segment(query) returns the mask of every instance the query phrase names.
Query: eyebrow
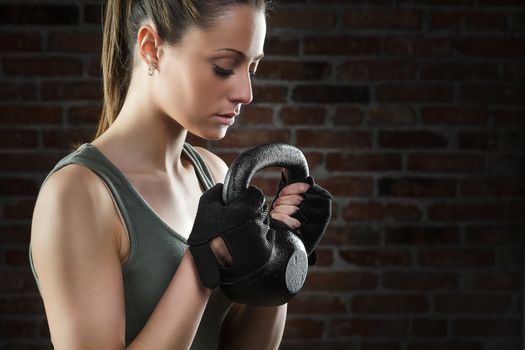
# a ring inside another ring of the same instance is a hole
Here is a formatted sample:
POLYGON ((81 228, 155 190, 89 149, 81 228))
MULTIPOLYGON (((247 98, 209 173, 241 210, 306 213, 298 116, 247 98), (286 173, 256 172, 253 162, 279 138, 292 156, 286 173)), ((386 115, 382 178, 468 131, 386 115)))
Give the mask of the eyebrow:
MULTIPOLYGON (((246 58, 246 54, 238 50, 231 48, 221 48, 223 49, 218 49, 215 51, 228 51, 233 52, 237 54, 242 58, 246 58)), ((258 60, 264 57, 264 53, 262 53, 262 54, 256 57, 255 56, 255 60, 258 60)))

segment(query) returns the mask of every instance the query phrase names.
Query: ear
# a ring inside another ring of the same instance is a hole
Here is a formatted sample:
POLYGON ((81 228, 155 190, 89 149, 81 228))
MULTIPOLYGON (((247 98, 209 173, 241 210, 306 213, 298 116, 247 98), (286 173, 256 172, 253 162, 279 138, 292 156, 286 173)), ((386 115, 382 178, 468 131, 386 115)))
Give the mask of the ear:
POLYGON ((158 68, 159 50, 160 45, 161 41, 154 27, 150 24, 144 24, 139 30, 137 36, 138 51, 143 62, 148 66, 152 64, 158 68))

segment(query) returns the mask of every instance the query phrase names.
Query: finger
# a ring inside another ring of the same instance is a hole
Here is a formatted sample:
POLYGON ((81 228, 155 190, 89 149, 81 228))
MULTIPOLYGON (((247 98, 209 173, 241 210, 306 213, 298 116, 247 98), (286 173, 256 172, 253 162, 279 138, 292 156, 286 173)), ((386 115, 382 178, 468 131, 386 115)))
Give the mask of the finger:
POLYGON ((275 207, 279 205, 291 205, 298 206, 303 199, 300 195, 287 195, 282 197, 280 196, 274 201, 274 205, 273 206, 275 207))
POLYGON ((282 222, 288 226, 291 230, 294 230, 300 227, 300 223, 299 221, 284 214, 280 213, 272 213, 271 216, 273 219, 278 220, 282 222))
POLYGON ((271 213, 278 213, 290 216, 294 214, 294 213, 298 211, 298 207, 290 205, 279 205, 272 210, 271 213))
POLYGON ((299 183, 294 183, 286 186, 282 189, 279 196, 282 196, 300 194, 306 192, 310 186, 310 185, 306 183, 298 182, 299 183))

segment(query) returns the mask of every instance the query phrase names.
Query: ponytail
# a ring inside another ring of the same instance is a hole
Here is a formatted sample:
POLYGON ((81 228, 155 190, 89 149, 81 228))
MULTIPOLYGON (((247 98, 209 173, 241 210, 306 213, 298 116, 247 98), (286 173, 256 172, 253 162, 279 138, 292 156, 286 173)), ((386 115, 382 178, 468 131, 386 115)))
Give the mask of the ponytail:
POLYGON ((107 2, 104 23, 101 63, 103 79, 103 86, 104 100, 99 124, 94 139, 103 134, 115 120, 124 102, 131 76, 131 67, 129 67, 130 56, 130 52, 127 41, 127 35, 126 31, 131 4, 131 0, 111 0, 107 2))

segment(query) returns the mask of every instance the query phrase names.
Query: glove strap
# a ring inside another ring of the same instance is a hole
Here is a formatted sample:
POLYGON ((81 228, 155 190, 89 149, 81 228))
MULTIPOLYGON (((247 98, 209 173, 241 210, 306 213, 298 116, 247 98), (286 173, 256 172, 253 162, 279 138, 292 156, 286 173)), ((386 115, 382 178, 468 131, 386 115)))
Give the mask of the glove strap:
POLYGON ((218 284, 220 280, 219 268, 219 264, 211 248, 209 243, 200 245, 194 246, 189 247, 197 268, 200 279, 203 285, 207 288, 214 289, 218 284))

